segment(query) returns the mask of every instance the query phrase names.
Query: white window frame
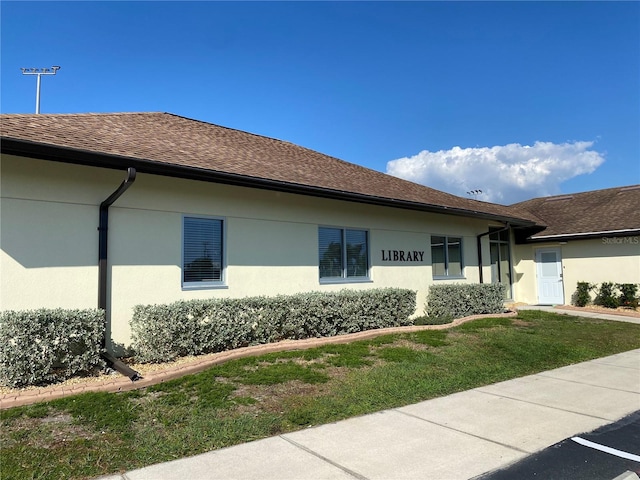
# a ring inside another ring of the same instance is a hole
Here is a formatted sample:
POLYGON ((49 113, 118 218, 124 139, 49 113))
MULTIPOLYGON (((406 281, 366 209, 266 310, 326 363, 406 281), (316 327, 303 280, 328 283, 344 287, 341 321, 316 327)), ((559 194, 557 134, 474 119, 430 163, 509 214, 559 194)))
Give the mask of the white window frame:
POLYGON ((339 226, 321 225, 318 228, 318 248, 316 249, 318 256, 318 276, 320 284, 353 283, 363 283, 372 282, 371 275, 371 265, 370 230, 363 228, 352 228, 339 226), (333 277, 320 277, 320 248, 319 241, 321 229, 341 230, 342 246, 341 252, 342 256, 342 275, 333 277), (365 275, 359 276, 348 276, 347 253, 347 247, 346 237, 347 231, 353 231, 364 232, 366 235, 366 253, 367 269, 365 275))
POLYGON ((463 235, 450 235, 432 234, 430 241, 430 248, 432 271, 432 277, 434 280, 445 279, 465 279, 465 273, 464 250, 463 248, 464 244, 463 235), (445 273, 444 275, 436 275, 433 271, 433 246, 432 242, 433 237, 440 237, 444 239, 445 273), (459 239, 460 243, 460 274, 453 275, 449 273, 449 239, 452 238, 459 239))
POLYGON ((225 217, 210 216, 183 214, 181 222, 181 236, 182 246, 181 250, 180 273, 181 285, 183 290, 211 289, 218 288, 227 288, 226 283, 226 270, 227 264, 226 260, 227 250, 226 231, 227 225, 227 221, 225 217), (221 267, 220 280, 186 282, 184 278, 185 272, 185 222, 187 218, 194 219, 218 221, 221 222, 221 236, 220 240, 221 246, 221 267))

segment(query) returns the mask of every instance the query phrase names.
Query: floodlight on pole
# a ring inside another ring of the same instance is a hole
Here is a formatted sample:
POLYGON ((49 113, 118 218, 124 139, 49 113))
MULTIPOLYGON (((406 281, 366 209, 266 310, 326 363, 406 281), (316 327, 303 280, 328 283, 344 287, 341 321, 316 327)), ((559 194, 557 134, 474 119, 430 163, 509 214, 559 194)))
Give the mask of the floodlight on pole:
POLYGON ((21 68, 22 74, 25 75, 37 75, 36 98, 36 114, 40 114, 40 98, 41 76, 44 75, 55 75, 57 71, 62 67, 59 66, 51 66, 53 67, 39 68, 21 68))

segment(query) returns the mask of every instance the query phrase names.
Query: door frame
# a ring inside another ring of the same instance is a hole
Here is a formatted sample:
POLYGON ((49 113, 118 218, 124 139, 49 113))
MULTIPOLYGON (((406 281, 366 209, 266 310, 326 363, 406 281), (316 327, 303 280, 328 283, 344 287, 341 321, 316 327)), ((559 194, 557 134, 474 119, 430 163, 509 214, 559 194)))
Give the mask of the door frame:
POLYGON ((536 248, 534 254, 534 260, 536 271, 536 292, 538 304, 564 304, 565 300, 563 271, 562 256, 562 249, 559 247, 546 247, 536 248), (552 252, 556 253, 556 263, 558 266, 558 278, 560 286, 560 302, 541 302, 541 280, 540 269, 542 264, 539 260, 542 253, 547 253, 552 252))

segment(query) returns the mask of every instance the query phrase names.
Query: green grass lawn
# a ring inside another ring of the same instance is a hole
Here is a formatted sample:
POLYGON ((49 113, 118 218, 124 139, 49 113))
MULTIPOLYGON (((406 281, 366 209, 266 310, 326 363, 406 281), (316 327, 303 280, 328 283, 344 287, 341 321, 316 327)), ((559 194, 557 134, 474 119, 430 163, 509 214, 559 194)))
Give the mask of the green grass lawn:
POLYGON ((371 340, 237 360, 213 367, 203 372, 137 391, 122 393, 89 393, 45 403, 1 411, 1 438, 0 479, 60 479, 87 478, 132 469, 345 418, 408 404, 500 381, 640 347, 640 325, 553 314, 536 311, 523 311, 515 318, 482 319, 449 330, 387 335, 371 340))

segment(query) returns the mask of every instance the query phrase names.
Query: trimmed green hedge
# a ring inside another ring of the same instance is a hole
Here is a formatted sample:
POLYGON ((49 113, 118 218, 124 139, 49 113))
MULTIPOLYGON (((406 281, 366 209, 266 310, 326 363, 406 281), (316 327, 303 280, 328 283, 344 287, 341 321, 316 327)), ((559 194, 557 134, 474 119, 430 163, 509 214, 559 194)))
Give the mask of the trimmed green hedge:
POLYGON ((455 319, 472 315, 496 313, 502 313, 504 309, 504 286, 500 284, 442 284, 430 286, 425 311, 429 317, 455 319))
POLYGON ((30 385, 41 385, 64 380, 76 375, 91 373, 105 365, 100 356, 102 351, 101 346, 104 330, 104 312, 100 310, 81 310, 41 309, 26 311, 7 311, 0 313, 0 384, 12 387, 20 387, 30 385))
POLYGON ((416 291, 389 288, 360 291, 345 290, 335 293, 314 292, 285 296, 181 301, 164 305, 135 306, 131 323, 133 346, 138 362, 164 362, 181 356, 203 354, 227 350, 250 345, 269 343, 279 340, 331 336, 384 327, 410 325, 409 316, 414 313, 416 304, 416 291))

